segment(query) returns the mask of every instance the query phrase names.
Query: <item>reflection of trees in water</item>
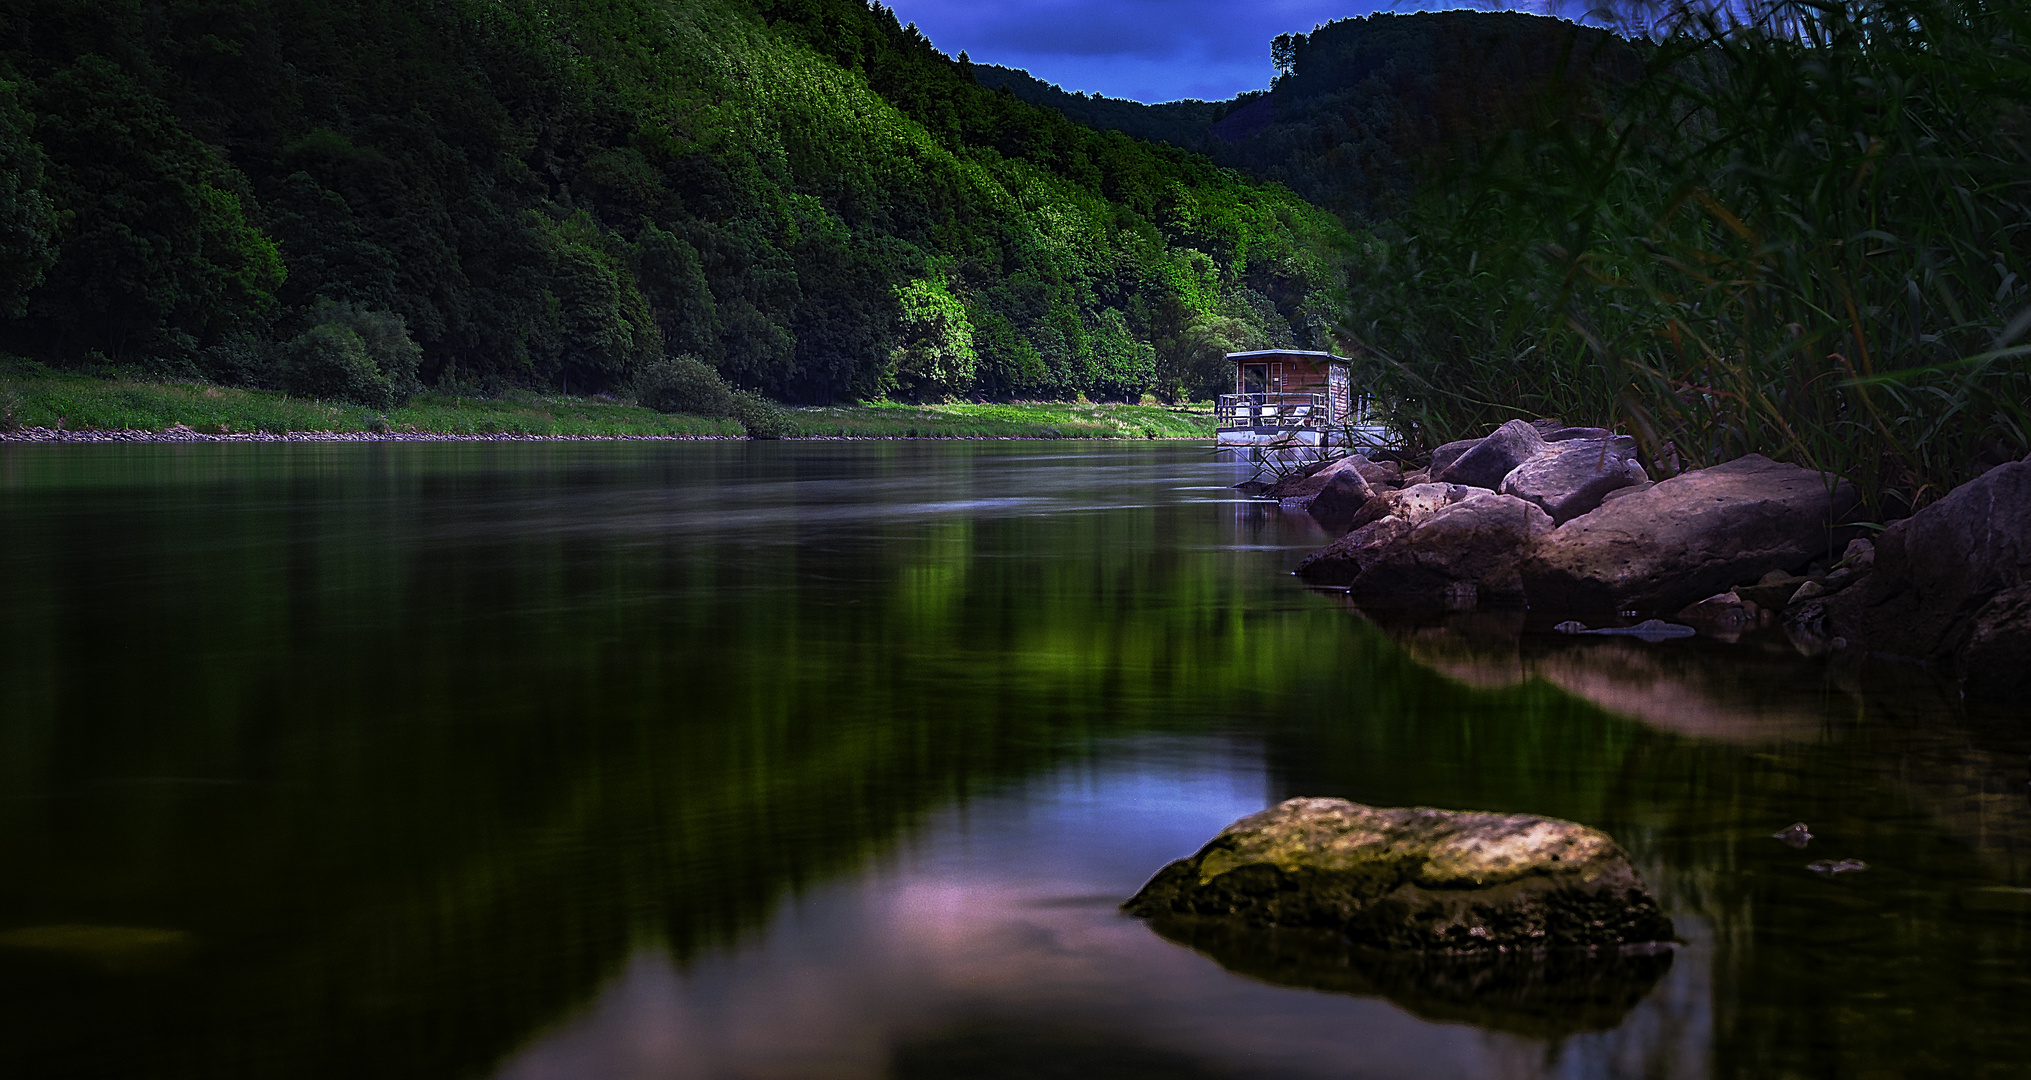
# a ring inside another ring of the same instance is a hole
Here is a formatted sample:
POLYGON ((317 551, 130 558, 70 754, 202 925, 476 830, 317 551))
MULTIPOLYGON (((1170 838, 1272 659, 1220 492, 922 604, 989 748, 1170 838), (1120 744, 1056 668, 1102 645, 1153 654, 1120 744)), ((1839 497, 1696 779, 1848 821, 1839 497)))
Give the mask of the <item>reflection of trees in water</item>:
POLYGON ((680 959, 754 931, 784 897, 860 864, 948 800, 1043 770, 1105 736, 1203 728, 1330 677, 1337 618, 1323 611, 1247 616, 1273 582, 1235 572, 1229 553, 1151 548, 1153 536, 1226 535, 1219 507, 1177 507, 990 520, 887 521, 876 511, 768 532, 696 531, 661 510, 690 485, 733 503, 819 476, 813 510, 852 500, 863 485, 907 481, 914 499, 1005 497, 1013 487, 991 462, 948 454, 933 476, 881 449, 849 469, 797 456, 606 449, 604 458, 533 447, 519 454, 363 454, 371 468, 330 469, 328 456, 276 457, 250 477, 223 458, 189 464, 201 481, 118 513, 70 492, 13 504, 63 540, 18 550, 28 584, 9 604, 0 642, 55 685, 0 687, 15 746, 0 821, 18 885, 0 900, 0 928, 79 919, 188 930, 200 944, 193 962, 124 984, 0 952, 0 969, 35 970, 42 984, 5 980, 0 1059, 37 1074, 64 1055, 83 1071, 218 1074, 283 1061, 294 1074, 437 1076, 476 1072, 592 994, 641 944, 660 944, 680 959), (101 786, 105 777, 232 778, 230 786, 101 786), (106 565, 152 568, 113 578, 106 565))
MULTIPOLYGON (((1942 883, 1994 884, 2000 872, 1960 841, 1999 811, 1977 798, 1974 827, 1927 814, 1942 776, 1975 794, 1986 767, 1964 728, 1871 701, 1769 746, 1730 745, 1618 719, 1539 679, 1486 690, 1435 677, 1387 636, 1303 598, 1233 553, 1234 509, 1219 503, 991 519, 895 519, 833 512, 873 485, 895 484, 914 500, 1002 498, 1027 483, 987 454, 929 459, 881 446, 849 466, 796 453, 527 448, 365 454, 175 459, 195 482, 124 503, 100 489, 8 497, 10 578, 0 652, 30 678, 2 680, 0 841, 13 860, 0 929, 75 921, 190 931, 199 944, 188 963, 117 980, 37 957, 0 952, 0 1063, 21 1074, 78 1073, 471 1075, 579 1006, 644 944, 684 957, 755 931, 787 895, 865 863, 952 798, 1000 786, 1127 733, 1253 730, 1266 716, 1283 793, 1553 814, 1605 828, 1627 845, 1670 906, 1712 919, 1713 994, 1638 1011, 1636 1024, 1714 1024, 1717 1070, 1814 1072, 1954 1040, 1967 1054, 2012 1061, 2022 918, 1965 913, 1942 883), (1872 870, 1821 882, 1768 833, 1799 818, 1872 870), (676 494, 700 488, 731 517, 769 508, 766 526, 707 528, 676 494)), ((1624 1060, 1701 1041, 1631 1031, 1587 1033, 1624 1060)), ((1780 664, 1751 700, 1796 677, 1780 664)), ((1701 693, 1730 694, 1724 665, 1701 693)), ((1030 466, 1079 476, 1076 460, 1030 466)))
POLYGON ((1964 714, 1927 678, 1880 662, 1841 667, 1755 646, 1684 642, 1653 646, 1520 635, 1521 615, 1484 612, 1383 619, 1404 664, 1423 664, 1480 688, 1469 707, 1407 699, 1387 708, 1390 722, 1289 727, 1271 755, 1278 794, 1339 795, 1384 806, 1422 800, 1466 808, 1551 814, 1603 828, 1627 846, 1673 915, 1695 911, 1712 925, 1716 1073, 1893 1069, 2023 1059, 2029 1048, 2012 1004, 2026 991, 2022 914, 1980 910, 2000 884, 2025 885, 2031 797, 2012 786, 2031 741, 2023 729, 1964 714), (1870 870, 1828 881, 1803 866, 1822 856, 1864 858, 1870 870), (1817 837, 1809 852, 1795 852, 1768 835, 1797 819, 1810 822, 1817 837))

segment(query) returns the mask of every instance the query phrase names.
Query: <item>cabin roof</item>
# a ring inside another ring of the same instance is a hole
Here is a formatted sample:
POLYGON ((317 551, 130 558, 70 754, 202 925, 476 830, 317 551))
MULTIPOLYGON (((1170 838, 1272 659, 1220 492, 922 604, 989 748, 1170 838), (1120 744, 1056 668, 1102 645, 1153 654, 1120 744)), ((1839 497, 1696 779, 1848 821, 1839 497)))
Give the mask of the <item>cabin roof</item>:
POLYGON ((1352 363, 1349 358, 1337 356, 1329 352, 1287 349, 1269 349, 1226 353, 1226 357, 1231 362, 1240 362, 1251 359, 1282 356, 1321 359, 1331 362, 1344 363, 1352 363))

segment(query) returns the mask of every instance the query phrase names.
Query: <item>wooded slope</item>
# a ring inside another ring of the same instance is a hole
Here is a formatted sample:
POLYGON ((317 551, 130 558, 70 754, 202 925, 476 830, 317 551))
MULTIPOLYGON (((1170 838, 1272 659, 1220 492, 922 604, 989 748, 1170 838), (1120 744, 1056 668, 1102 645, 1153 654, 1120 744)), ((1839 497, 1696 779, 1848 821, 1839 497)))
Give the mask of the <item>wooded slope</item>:
POLYGON ((696 354, 734 383, 794 401, 951 394, 1019 397, 1201 392, 1219 383, 1226 348, 1321 343, 1331 271, 1320 247, 1337 223, 1284 190, 1251 182, 1194 155, 1095 130, 982 86, 889 10, 852 0, 273 0, 3 0, 0 21, 0 349, 60 364, 147 362, 229 381, 273 381, 280 348, 333 318, 362 329, 392 311, 420 349, 423 383, 603 389, 665 354, 696 354))

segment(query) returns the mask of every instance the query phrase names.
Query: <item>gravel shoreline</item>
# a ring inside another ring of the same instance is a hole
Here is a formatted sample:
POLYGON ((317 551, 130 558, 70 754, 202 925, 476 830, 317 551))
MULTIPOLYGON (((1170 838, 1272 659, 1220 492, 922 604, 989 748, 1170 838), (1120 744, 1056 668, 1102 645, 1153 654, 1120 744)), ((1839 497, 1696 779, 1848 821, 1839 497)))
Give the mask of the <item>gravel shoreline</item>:
MULTIPOLYGON (((209 434, 178 426, 162 430, 79 430, 33 427, 0 432, 0 443, 268 443, 632 441, 747 441, 745 435, 637 434, 596 435, 580 434, 526 434, 514 433, 468 434, 405 431, 367 432, 298 431, 209 434)), ((1056 436, 1030 436, 936 435, 928 436, 810 435, 787 437, 786 441, 1075 441, 1056 436)), ((1188 436, 1140 441, 1198 441, 1211 436, 1188 436)), ((1078 440, 1132 442, 1136 439, 1078 440)))

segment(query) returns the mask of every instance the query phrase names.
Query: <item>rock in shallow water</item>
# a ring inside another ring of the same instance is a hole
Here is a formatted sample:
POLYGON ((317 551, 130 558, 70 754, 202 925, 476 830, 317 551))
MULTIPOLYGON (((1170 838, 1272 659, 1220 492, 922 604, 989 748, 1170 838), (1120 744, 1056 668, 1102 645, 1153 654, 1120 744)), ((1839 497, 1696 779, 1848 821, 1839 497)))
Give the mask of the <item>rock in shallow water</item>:
POLYGON ((1308 507, 1309 513, 1329 531, 1346 531, 1359 513, 1378 493, 1359 470, 1349 468, 1335 472, 1318 492, 1308 507))
POLYGON ((1523 590, 1517 567, 1521 552, 1539 535, 1552 529, 1551 521, 1538 507, 1512 497, 1483 491, 1442 509, 1391 543, 1381 544, 1366 561, 1362 573, 1350 583, 1350 592, 1359 599, 1416 603, 1448 594, 1486 597, 1520 596, 1523 590))
POLYGON ((1776 570, 1793 571, 1828 551, 1829 539, 1859 503, 1855 487, 1822 474, 1752 454, 1715 467, 1684 474, 1606 504, 1570 521, 1539 541, 1522 562, 1523 582, 1533 608, 1574 612, 1634 609, 1671 611, 1776 570))
POLYGON ((1998 466, 1880 533, 1869 555, 1874 569, 1861 621, 1868 649, 1933 661, 1955 661, 1972 696, 2008 699, 2031 681, 2024 673, 2031 668, 2031 460, 1998 466))
POLYGON ((1313 585, 1346 585, 1356 598, 1393 603, 1426 603, 1451 595, 1480 596, 1517 596, 1522 591, 1517 562, 1533 538, 1551 529, 1551 521, 1539 508, 1511 497, 1458 485, 1429 484, 1376 495, 1352 519, 1356 530, 1299 563, 1298 575, 1313 585))
POLYGON ((1622 851, 1604 832, 1552 818, 1418 808, 1375 808, 1332 798, 1296 798, 1235 822, 1193 856, 1165 866, 1123 909, 1145 918, 1229 920, 1256 927, 1335 931, 1354 946, 1391 950, 1484 953, 1555 948, 1618 946, 1671 941, 1673 928, 1622 851))

